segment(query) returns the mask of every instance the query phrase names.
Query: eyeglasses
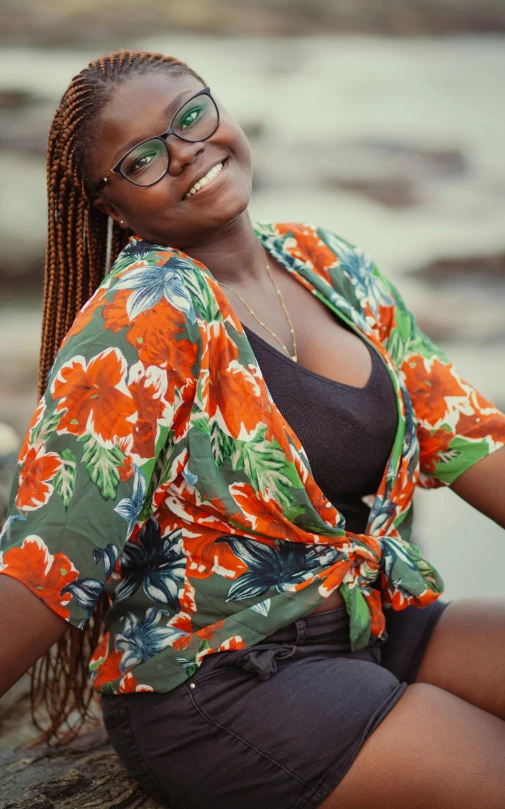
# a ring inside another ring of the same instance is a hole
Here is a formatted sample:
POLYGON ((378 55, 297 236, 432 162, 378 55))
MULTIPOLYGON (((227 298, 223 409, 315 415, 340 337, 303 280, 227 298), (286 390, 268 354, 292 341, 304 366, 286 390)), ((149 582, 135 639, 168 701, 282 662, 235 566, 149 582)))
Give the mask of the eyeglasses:
POLYGON ((167 130, 160 135, 146 139, 135 146, 126 153, 103 179, 95 192, 95 196, 101 191, 112 173, 117 173, 135 185, 143 187, 151 186, 163 178, 168 170, 170 157, 166 141, 171 134, 184 141, 197 142, 209 139, 219 126, 219 113, 216 103, 211 94, 209 87, 205 87, 182 105, 175 114, 167 130))

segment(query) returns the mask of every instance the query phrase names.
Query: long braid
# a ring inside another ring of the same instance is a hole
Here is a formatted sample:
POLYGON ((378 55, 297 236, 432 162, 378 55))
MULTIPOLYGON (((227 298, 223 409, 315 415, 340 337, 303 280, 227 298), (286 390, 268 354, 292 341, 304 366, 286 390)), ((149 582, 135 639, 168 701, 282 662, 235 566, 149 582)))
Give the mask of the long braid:
MULTIPOLYGON (((45 393, 48 374, 60 345, 80 309, 96 290, 107 271, 107 257, 113 262, 126 243, 129 236, 114 222, 111 239, 108 246, 108 217, 93 205, 93 192, 88 172, 92 125, 118 85, 134 75, 167 72, 177 75, 188 73, 204 83, 200 76, 183 62, 161 54, 123 50, 99 58, 74 77, 62 98, 49 131, 47 158, 48 230, 46 249, 42 331, 39 371, 39 396, 45 393)), ((33 668, 31 692, 33 721, 42 734, 31 745, 47 742, 62 744, 70 742, 79 732, 87 717, 94 695, 89 678, 88 661, 103 632, 105 614, 109 607, 107 595, 102 592, 91 618, 83 631, 72 626, 58 642, 33 668), (42 705, 49 718, 49 726, 44 727, 37 715, 42 705)))

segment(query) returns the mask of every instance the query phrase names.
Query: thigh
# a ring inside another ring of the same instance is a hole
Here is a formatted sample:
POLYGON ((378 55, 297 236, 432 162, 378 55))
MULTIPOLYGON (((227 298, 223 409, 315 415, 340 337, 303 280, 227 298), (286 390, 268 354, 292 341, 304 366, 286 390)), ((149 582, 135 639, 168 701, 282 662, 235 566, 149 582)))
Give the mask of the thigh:
POLYGON ((320 805, 319 809, 371 809, 422 809, 431 806, 441 809, 502 809, 505 804, 505 722, 443 690, 427 684, 415 684, 408 687, 398 702, 366 742, 342 781, 328 798, 320 805))
POLYGON ((450 604, 437 623, 429 640, 416 677, 417 681, 435 685, 448 691, 480 708, 505 720, 505 599, 464 599, 450 604))

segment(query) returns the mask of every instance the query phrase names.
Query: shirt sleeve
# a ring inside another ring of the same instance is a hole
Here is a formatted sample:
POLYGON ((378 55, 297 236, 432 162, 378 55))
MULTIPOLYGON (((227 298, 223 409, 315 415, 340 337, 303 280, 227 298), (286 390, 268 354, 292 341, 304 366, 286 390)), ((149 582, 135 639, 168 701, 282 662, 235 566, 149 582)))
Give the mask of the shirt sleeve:
POLYGON ((199 335, 190 297, 179 278, 180 263, 177 252, 161 248, 140 251, 134 242, 123 252, 106 279, 78 315, 59 352, 49 375, 47 388, 31 420, 20 454, 12 487, 6 523, 0 537, 0 571, 22 582, 52 610, 81 629, 92 613, 98 597, 114 570, 126 541, 149 517, 153 487, 161 466, 158 462, 191 405, 200 350, 199 335))
POLYGON ((483 396, 470 384, 461 378, 453 364, 439 347, 422 331, 394 285, 374 265, 373 274, 390 298, 390 305, 377 308, 376 314, 381 338, 400 372, 412 404, 420 449, 420 472, 419 485, 425 488, 433 488, 451 484, 464 472, 480 460, 505 445, 505 415, 483 396))

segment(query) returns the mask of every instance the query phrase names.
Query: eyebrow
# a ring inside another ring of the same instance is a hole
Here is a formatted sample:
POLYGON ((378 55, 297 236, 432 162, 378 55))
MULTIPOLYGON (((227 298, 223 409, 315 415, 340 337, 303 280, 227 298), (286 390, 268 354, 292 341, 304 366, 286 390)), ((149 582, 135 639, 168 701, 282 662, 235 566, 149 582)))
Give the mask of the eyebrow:
MULTIPOLYGON (((175 114, 182 103, 185 96, 187 96, 190 91, 186 90, 181 92, 175 96, 169 104, 163 109, 163 117, 167 116, 171 113, 175 114)), ((127 143, 121 146, 114 154, 111 161, 115 165, 121 157, 136 145, 149 138, 138 138, 138 137, 131 140, 127 143)), ((150 137, 157 137, 154 135, 150 137)))

